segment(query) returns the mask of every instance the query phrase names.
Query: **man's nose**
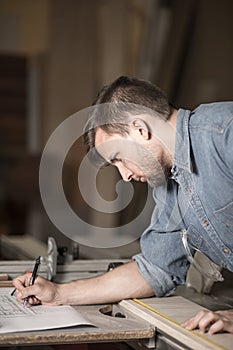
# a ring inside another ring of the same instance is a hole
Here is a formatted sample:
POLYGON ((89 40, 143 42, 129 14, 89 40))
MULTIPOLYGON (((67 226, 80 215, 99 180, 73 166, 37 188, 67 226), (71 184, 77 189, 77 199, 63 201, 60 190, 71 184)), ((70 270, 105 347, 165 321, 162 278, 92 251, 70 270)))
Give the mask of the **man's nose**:
POLYGON ((124 181, 128 182, 132 180, 133 175, 132 171, 131 171, 127 168, 121 164, 122 165, 119 165, 117 166, 121 176, 122 177, 124 181))

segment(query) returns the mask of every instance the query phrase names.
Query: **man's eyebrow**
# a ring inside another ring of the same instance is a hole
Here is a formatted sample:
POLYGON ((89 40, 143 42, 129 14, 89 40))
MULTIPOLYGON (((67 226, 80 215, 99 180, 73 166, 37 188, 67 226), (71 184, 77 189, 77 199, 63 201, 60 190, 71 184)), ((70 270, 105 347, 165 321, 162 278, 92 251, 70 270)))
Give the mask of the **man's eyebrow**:
POLYGON ((109 165, 111 164, 103 158, 94 146, 88 153, 88 157, 91 162, 98 168, 102 168, 109 165))
POLYGON ((110 163, 114 160, 117 159, 117 158, 119 154, 119 152, 115 152, 117 153, 113 153, 109 158, 108 162, 110 163))

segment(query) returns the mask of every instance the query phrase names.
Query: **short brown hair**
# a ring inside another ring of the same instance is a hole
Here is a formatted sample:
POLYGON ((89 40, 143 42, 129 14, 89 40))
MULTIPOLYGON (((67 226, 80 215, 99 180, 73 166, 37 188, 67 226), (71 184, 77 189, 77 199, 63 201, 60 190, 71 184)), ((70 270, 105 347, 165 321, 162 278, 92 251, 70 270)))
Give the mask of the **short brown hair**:
POLYGON ((105 86, 101 89, 92 105, 98 107, 93 109, 89 117, 84 130, 84 141, 88 148, 89 149, 95 147, 95 137, 96 129, 99 127, 109 134, 116 133, 123 135, 128 133, 129 113, 138 114, 148 111, 148 109, 152 110, 157 117, 167 121, 171 114, 172 106, 169 102, 165 93, 155 85, 147 81, 139 79, 133 77, 121 76, 109 85, 105 86), (100 107, 104 104, 104 108, 100 107))

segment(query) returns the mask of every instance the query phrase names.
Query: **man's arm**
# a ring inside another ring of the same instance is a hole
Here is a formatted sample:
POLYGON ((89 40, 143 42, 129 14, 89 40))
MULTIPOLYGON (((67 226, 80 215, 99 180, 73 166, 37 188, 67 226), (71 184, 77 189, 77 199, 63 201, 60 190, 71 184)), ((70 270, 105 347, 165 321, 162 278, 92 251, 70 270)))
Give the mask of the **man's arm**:
POLYGON ((16 297, 22 302, 26 296, 34 296, 29 299, 29 303, 35 304, 38 303, 54 305, 68 304, 72 305, 91 304, 95 304, 121 301, 119 300, 130 298, 136 298, 149 297, 155 295, 151 288, 139 272, 135 261, 134 261, 118 267, 100 276, 92 278, 73 281, 68 283, 60 284, 53 283, 41 277, 37 278, 33 286, 29 286, 30 274, 25 274, 14 279, 13 283, 16 288, 16 297))

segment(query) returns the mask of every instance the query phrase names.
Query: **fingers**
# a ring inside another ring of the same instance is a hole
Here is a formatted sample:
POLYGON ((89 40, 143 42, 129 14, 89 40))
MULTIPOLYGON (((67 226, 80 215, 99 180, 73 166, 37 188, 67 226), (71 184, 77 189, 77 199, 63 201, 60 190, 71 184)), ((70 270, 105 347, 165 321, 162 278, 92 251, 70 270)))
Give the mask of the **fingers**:
POLYGON ((32 296, 28 298, 28 303, 31 305, 36 305, 41 304, 41 301, 34 296, 32 296))
POLYGON ((18 301, 23 302, 26 297, 29 297, 29 303, 32 304, 36 304, 41 303, 39 299, 34 296, 38 294, 40 289, 37 282, 43 279, 41 277, 37 277, 34 285, 30 286, 29 285, 31 277, 31 273, 27 273, 23 275, 18 277, 13 280, 13 283, 16 289, 15 294, 18 301))
POLYGON ((25 298, 29 297, 28 303, 33 305, 38 304, 56 305, 59 303, 55 299, 57 292, 57 285, 51 282, 40 276, 37 277, 34 284, 30 286, 29 284, 30 280, 27 275, 23 275, 16 278, 13 282, 16 288, 15 296, 20 302, 24 302, 25 298))
POLYGON ((225 326, 224 328, 224 324, 223 320, 220 319, 218 320, 209 327, 208 334, 213 334, 224 330, 225 326))
POLYGON ((30 272, 26 272, 28 273, 23 274, 25 275, 19 276, 13 280, 13 285, 14 285, 16 289, 21 290, 26 286, 28 286, 30 282, 31 274, 30 272))
MULTIPOLYGON (((216 313, 219 317, 223 323, 223 327, 222 330, 231 333, 233 333, 233 309, 228 309, 230 310, 226 310, 216 311, 216 313)), ((210 327, 209 333, 210 332, 210 330, 212 335, 212 330, 210 327)), ((220 325, 219 326, 220 328, 220 325)))
POLYGON ((208 312, 209 311, 201 310, 195 316, 190 319, 185 321, 186 322, 181 323, 181 326, 189 330, 192 330, 198 328, 201 330, 204 331, 204 329, 206 322, 206 316, 208 312), (201 328, 199 327, 202 327, 202 330, 201 328), (204 319, 204 323, 203 321, 204 319))
POLYGON ((21 294, 26 285, 29 285, 30 280, 31 276, 31 273, 25 273, 24 275, 20 276, 19 276, 13 280, 13 285, 15 286, 15 290, 12 293, 12 295, 15 294, 17 299, 21 301, 21 294))
POLYGON ((26 287, 25 287, 17 293, 16 291, 16 296, 20 298, 21 299, 25 299, 27 297, 31 297, 35 295, 39 294, 39 289, 37 285, 38 284, 34 284, 34 285, 26 287))
POLYGON ((193 330, 194 329, 199 328, 201 332, 208 332, 208 334, 213 334, 221 331, 225 331, 233 333, 233 312, 231 311, 221 311, 211 312, 213 311, 200 310, 195 316, 190 319, 185 321, 186 322, 181 323, 181 326, 189 330, 193 330))

